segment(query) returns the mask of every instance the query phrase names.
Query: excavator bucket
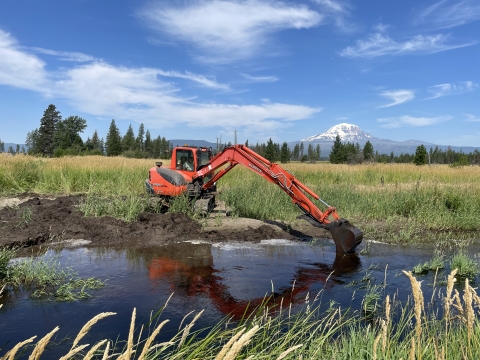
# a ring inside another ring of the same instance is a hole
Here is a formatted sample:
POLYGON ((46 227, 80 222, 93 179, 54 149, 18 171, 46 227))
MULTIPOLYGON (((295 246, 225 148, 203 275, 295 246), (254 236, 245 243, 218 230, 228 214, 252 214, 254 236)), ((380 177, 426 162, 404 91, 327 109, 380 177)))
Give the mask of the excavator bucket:
POLYGON ((340 219, 329 224, 326 227, 331 233, 336 246, 336 253, 348 253, 353 251, 361 242, 363 238, 363 234, 360 229, 352 225, 349 221, 344 219, 340 219))

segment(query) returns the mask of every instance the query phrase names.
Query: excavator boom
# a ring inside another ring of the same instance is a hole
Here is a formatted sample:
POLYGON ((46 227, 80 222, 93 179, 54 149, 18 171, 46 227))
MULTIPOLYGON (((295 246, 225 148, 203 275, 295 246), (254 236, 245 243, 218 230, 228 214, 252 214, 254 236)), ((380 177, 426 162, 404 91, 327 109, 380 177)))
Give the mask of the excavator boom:
POLYGON ((280 187, 304 213, 301 217, 315 226, 327 229, 331 233, 336 245, 336 249, 338 253, 345 253, 352 252, 361 242, 363 238, 363 234, 359 229, 355 227, 347 220, 340 218, 335 208, 327 204, 314 192, 301 182, 292 174, 277 164, 272 163, 247 147, 243 145, 236 145, 226 148, 211 159, 209 163, 198 170, 192 177, 193 182, 203 182, 202 189, 207 189, 237 165, 240 164, 280 187), (309 195, 327 206, 326 210, 322 212, 307 195, 309 195), (205 183, 201 180, 210 174, 214 174, 211 179, 205 183))

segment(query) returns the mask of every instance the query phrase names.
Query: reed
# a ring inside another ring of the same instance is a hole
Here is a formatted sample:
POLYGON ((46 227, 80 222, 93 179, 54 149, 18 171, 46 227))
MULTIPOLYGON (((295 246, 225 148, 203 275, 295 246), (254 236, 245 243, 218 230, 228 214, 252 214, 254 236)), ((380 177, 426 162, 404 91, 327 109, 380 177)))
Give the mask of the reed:
MULTIPOLYGON (((269 310, 263 308, 237 324, 226 325, 227 319, 209 329, 193 330, 201 312, 189 324, 179 330, 169 341, 156 344, 154 340, 167 321, 162 321, 149 336, 143 339, 135 334, 135 314, 133 314, 127 341, 119 353, 122 341, 101 340, 92 345, 79 345, 79 341, 92 329, 92 325, 107 316, 100 314, 81 328, 64 359, 73 356, 84 358, 108 358, 153 359, 212 359, 216 360, 249 359, 313 359, 321 358, 336 359, 445 359, 461 357, 471 359, 480 358, 480 338, 478 312, 474 307, 476 292, 466 280, 463 292, 463 302, 454 286, 455 270, 448 277, 449 283, 442 299, 453 296, 455 301, 444 301, 445 310, 443 318, 429 312, 432 308, 423 305, 423 294, 418 281, 411 273, 405 272, 412 285, 413 308, 408 303, 401 304, 387 296, 384 301, 384 314, 366 323, 364 317, 357 311, 336 308, 326 311, 317 302, 310 310, 288 315, 287 311, 277 311, 276 316, 269 315, 269 310), (415 317, 415 327, 409 325, 415 317), (184 339, 186 327, 189 332, 184 339)), ((20 348, 29 351, 25 346, 33 342, 32 338, 13 346, 1 359, 13 359, 20 348)), ((32 356, 52 332, 37 342, 32 351, 32 356)))

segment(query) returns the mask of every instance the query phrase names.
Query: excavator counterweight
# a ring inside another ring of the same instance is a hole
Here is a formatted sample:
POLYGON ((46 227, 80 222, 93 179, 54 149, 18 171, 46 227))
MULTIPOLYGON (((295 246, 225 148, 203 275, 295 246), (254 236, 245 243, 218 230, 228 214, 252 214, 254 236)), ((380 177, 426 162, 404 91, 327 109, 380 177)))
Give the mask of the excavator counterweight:
POLYGON ((364 234, 347 220, 340 218, 335 208, 327 204, 314 192, 301 182, 291 173, 278 165, 267 160, 244 145, 235 145, 225 148, 214 157, 210 148, 198 148, 185 146, 173 148, 171 167, 162 167, 162 163, 158 162, 149 172, 149 177, 146 181, 146 189, 150 194, 169 197, 176 196, 186 193, 199 204, 195 204, 203 209, 210 209, 215 198, 216 182, 237 165, 240 164, 278 186, 288 195, 304 214, 299 217, 318 227, 325 228, 331 233, 336 246, 337 253, 350 253, 361 243, 364 234), (323 213, 312 201, 309 196, 321 202, 328 207, 323 213))

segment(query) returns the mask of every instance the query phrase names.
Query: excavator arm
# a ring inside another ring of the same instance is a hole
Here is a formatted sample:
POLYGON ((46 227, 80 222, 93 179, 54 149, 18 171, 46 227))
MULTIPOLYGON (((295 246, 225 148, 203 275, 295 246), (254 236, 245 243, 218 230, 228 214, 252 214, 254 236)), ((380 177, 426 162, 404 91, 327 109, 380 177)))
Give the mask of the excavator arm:
POLYGON ((276 164, 269 161, 243 145, 235 145, 226 148, 210 160, 209 163, 200 168, 192 177, 193 182, 202 182, 204 177, 214 172, 213 177, 207 182, 202 184, 202 189, 206 190, 238 164, 242 165, 280 187, 304 213, 300 218, 305 219, 313 225, 319 227, 324 228, 330 231, 336 245, 336 249, 338 253, 347 253, 353 251, 361 242, 363 238, 362 232, 357 228, 350 224, 347 220, 340 218, 335 207, 330 206, 326 203, 314 192, 301 182, 291 173, 276 164), (322 212, 307 195, 309 195, 316 200, 322 202, 327 208, 322 212))

